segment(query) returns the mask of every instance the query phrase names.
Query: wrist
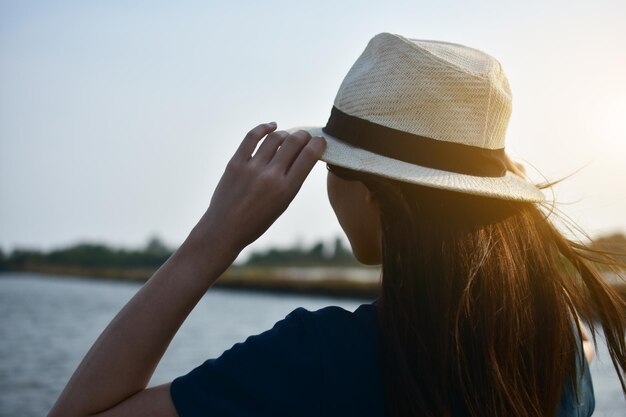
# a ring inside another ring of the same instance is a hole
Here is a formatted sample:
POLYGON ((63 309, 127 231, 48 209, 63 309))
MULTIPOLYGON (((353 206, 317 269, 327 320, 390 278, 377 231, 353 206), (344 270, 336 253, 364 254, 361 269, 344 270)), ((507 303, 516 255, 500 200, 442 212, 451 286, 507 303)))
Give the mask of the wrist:
POLYGON ((194 259, 205 266, 203 267, 216 268, 222 272, 232 264, 242 250, 237 245, 229 240, 227 234, 201 220, 191 231, 181 246, 181 249, 186 253, 191 255, 194 259))
POLYGON ((243 243, 237 238, 238 234, 234 227, 232 221, 222 218, 217 218, 217 215, 209 209, 207 209, 190 233, 190 237, 198 243, 207 242, 217 242, 223 250, 238 255, 247 245, 243 243))

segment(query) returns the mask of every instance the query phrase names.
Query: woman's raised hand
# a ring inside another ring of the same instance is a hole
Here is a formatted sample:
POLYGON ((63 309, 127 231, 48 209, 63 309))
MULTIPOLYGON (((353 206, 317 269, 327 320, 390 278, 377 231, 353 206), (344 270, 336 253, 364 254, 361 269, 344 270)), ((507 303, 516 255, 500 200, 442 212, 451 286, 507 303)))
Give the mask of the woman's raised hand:
POLYGON ((198 236, 208 232, 213 239, 219 239, 221 243, 238 252, 261 236, 286 209, 293 199, 311 170, 324 151, 327 142, 321 137, 313 136, 307 131, 299 130, 291 134, 285 131, 275 131, 277 125, 273 122, 259 125, 249 131, 228 163, 212 197, 209 207, 193 231, 198 236), (257 144, 265 138, 253 156, 252 154, 257 144))
POLYGON ((263 234, 288 206, 326 147, 323 138, 312 137, 307 131, 288 132, 276 131, 276 124, 262 124, 251 130, 245 137, 227 166, 216 188, 208 208, 183 244, 150 278, 110 323, 89 351, 73 375, 48 417, 67 416, 127 416, 132 415, 177 416, 170 394, 170 383, 146 388, 159 361, 180 326, 210 286, 232 263, 243 248, 263 234), (253 157, 252 152, 265 136, 265 139, 253 157))
POLYGON ((525 178, 526 176, 526 169, 524 165, 511 159, 509 155, 505 153, 505 165, 508 171, 510 171, 515 174, 521 177, 521 178, 525 178))

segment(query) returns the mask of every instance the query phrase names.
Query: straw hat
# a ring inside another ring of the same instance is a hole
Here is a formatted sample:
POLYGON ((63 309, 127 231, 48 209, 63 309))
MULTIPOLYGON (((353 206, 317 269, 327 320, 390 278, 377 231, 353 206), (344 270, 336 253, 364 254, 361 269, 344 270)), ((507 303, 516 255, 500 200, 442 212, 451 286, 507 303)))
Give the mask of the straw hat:
POLYGON ((337 92, 326 126, 298 126, 286 130, 291 133, 301 129, 326 139, 327 147, 320 159, 327 163, 421 185, 503 199, 539 202, 545 199, 543 193, 534 185, 506 169, 504 148, 506 130, 511 111, 511 91, 506 77, 498 61, 484 52, 458 44, 436 41, 412 39, 396 34, 382 32, 373 37, 346 75, 337 92))

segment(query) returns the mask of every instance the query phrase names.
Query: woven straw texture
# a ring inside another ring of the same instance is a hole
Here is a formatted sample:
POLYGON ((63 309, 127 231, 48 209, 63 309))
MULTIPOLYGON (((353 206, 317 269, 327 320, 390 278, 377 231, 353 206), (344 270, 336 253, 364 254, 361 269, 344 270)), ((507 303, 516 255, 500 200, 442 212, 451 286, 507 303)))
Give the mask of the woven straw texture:
MULTIPOLYGON (((453 43, 405 38, 400 35, 383 32, 373 37, 344 78, 335 97, 334 106, 345 113, 387 127, 438 140, 489 149, 504 149, 506 131, 511 111, 511 93, 509 84, 500 64, 496 59, 481 51, 453 43)), ((537 202, 545 199, 542 192, 532 184, 509 172, 503 177, 479 177, 443 171, 400 161, 348 145, 323 132, 320 126, 299 126, 286 130, 292 132, 301 129, 326 138, 328 146, 321 160, 349 168, 423 185, 498 198, 537 202)))
POLYGON ((346 113, 384 126, 435 139, 491 149, 504 148, 504 138, 511 111, 511 94, 509 85, 499 63, 492 57, 477 50, 454 44, 410 39, 387 33, 381 33, 372 38, 344 79, 335 98, 334 105, 346 113))

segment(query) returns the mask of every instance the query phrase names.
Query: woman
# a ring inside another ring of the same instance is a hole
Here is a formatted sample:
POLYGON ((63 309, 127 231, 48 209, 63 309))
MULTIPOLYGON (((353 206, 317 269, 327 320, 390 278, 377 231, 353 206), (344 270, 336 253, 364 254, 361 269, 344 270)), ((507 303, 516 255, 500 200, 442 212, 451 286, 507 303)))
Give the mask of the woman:
POLYGON ((258 125, 248 133, 229 162, 207 209, 182 245, 125 306, 97 340, 69 382, 48 416, 172 416, 229 415, 516 416, 591 415, 595 403, 588 364, 594 357, 593 345, 581 321, 586 321, 596 338, 592 319, 600 321, 623 388, 626 359, 624 302, 606 285, 589 260, 610 263, 608 259, 562 237, 543 212, 543 194, 504 153, 504 135, 510 113, 510 89, 498 61, 483 52, 456 44, 412 39, 384 32, 372 38, 341 84, 327 125, 278 131, 275 123, 258 125), (170 383, 146 389, 150 377, 173 336, 198 301, 245 247, 260 237, 288 206, 317 160, 328 162, 328 196, 357 259, 364 264, 383 264, 380 296, 374 303, 362 305, 353 313, 331 306, 312 312, 299 307, 262 334, 253 336, 170 383))

